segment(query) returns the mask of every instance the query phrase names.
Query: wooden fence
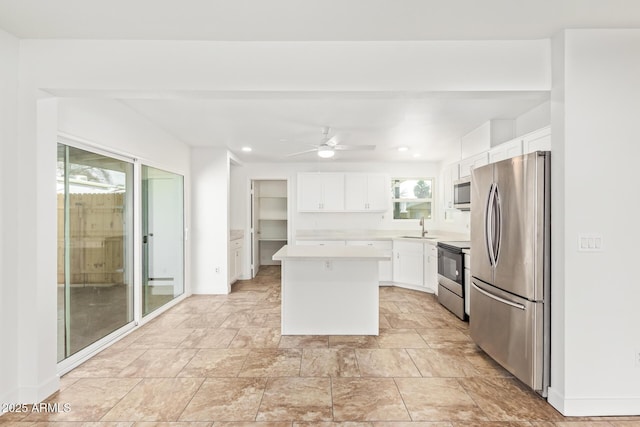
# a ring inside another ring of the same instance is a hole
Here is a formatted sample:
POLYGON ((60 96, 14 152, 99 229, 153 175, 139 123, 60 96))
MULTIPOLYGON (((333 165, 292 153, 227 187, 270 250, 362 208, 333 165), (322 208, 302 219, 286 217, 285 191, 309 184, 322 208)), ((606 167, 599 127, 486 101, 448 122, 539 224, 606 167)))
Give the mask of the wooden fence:
MULTIPOLYGON (((123 193, 107 193, 103 194, 70 194, 70 210, 69 214, 71 285, 87 284, 96 285, 120 284, 124 283, 124 257, 125 253, 124 226, 125 218, 123 193)), ((58 194, 58 283, 64 283, 64 194, 58 194)))

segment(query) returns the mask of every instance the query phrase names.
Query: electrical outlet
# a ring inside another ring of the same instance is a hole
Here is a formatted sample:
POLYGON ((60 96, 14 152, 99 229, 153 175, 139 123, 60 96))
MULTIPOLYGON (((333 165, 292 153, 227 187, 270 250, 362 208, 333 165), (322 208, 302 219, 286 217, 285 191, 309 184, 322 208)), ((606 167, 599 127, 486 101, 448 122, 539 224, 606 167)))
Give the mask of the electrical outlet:
POLYGON ((220 268, 218 267, 216 267, 215 270, 216 273, 220 273, 220 268))

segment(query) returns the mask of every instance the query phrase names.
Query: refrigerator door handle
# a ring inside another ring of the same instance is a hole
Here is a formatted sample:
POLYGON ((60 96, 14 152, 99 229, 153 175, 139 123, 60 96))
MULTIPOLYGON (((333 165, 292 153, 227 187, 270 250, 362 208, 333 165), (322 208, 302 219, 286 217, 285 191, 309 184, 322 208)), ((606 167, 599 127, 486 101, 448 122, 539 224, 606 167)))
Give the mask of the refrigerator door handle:
POLYGON ((510 306, 524 311, 525 310, 525 306, 521 304, 515 303, 502 298, 492 294, 484 290, 479 287, 474 283, 472 283, 472 285, 475 290, 488 297, 499 302, 510 306))
POLYGON ((495 185, 496 184, 492 183, 489 190, 488 199, 486 203, 485 216, 485 242, 488 254, 490 264, 492 267, 495 266, 495 260, 494 256, 495 254, 493 244, 493 211, 495 192, 494 194, 495 185))
POLYGON ((495 213, 495 220, 494 227, 495 225, 494 236, 495 240, 493 242, 494 248, 494 265, 498 265, 497 264, 499 260, 501 239, 502 233, 502 208, 499 188, 496 182, 494 189, 495 197, 494 195, 495 213))

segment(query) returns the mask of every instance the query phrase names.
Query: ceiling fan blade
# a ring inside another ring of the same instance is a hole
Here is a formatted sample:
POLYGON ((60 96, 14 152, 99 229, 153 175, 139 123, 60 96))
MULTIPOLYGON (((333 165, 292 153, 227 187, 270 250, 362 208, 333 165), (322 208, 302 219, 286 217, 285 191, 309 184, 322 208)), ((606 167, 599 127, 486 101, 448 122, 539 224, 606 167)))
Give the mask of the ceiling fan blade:
POLYGON ((323 142, 323 144, 333 147, 337 146, 339 143, 339 139, 338 135, 335 135, 323 142))
POLYGON ((346 151, 358 151, 373 150, 377 147, 374 145, 352 145, 354 146, 346 145, 337 145, 333 147, 335 150, 346 151))
POLYGON ((296 156, 313 152, 316 152, 317 150, 317 148, 315 148, 313 149, 307 150, 290 154, 287 154, 286 157, 291 157, 296 156))

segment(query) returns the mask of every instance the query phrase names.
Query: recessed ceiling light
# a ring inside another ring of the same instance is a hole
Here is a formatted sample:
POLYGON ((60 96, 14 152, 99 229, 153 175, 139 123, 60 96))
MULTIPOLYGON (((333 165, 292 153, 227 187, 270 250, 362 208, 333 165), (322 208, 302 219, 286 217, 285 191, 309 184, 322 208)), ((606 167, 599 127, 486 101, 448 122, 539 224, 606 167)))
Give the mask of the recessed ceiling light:
POLYGON ((419 153, 415 153, 414 155, 413 153, 413 158, 417 158, 421 156, 421 154, 419 153))
POLYGON ((246 147, 242 147, 242 151, 245 152, 251 152, 252 150, 252 148, 250 147, 244 146, 246 147))
POLYGON ((398 146, 398 151, 402 152, 410 150, 409 149, 409 147, 403 146, 399 147, 398 146))

